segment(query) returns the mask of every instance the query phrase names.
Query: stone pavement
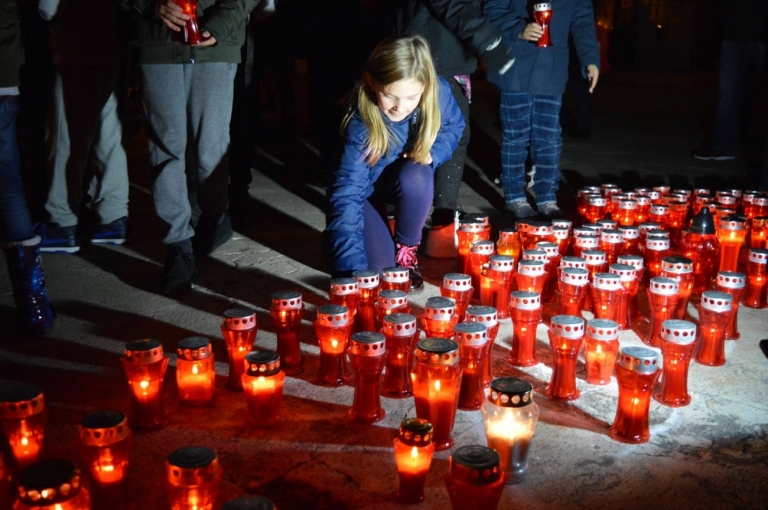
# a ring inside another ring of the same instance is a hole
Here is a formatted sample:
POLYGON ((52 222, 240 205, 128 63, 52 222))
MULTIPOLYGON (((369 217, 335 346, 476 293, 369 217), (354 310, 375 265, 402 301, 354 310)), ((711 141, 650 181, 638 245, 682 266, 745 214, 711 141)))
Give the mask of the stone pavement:
MULTIPOLYGON (((131 159, 131 226, 133 242, 123 247, 84 246, 78 256, 44 255, 50 294, 60 317, 45 339, 25 338, 14 332, 12 299, 5 269, 0 270, 0 384, 23 380, 43 387, 50 410, 45 443, 45 457, 78 459, 77 424, 86 413, 100 409, 129 410, 128 389, 119 363, 126 341, 150 337, 161 340, 172 361, 165 378, 164 395, 169 423, 163 430, 134 436, 129 477, 132 498, 139 510, 165 509, 164 458, 183 445, 203 445, 217 450, 224 472, 222 502, 246 493, 269 496, 282 509, 399 509, 392 441, 402 417, 415 415, 413 401, 382 398, 387 418, 373 426, 351 422, 347 415, 353 396, 352 387, 328 388, 315 385, 319 351, 312 327, 316 309, 327 302, 328 277, 319 251, 319 234, 324 225, 322 189, 309 183, 307 170, 315 161, 305 116, 301 116, 298 143, 261 145, 257 151, 247 226, 212 257, 198 263, 200 271, 191 294, 175 299, 157 294, 156 285, 164 255, 150 201, 142 132, 130 123, 125 136, 131 159), (244 304, 258 311, 258 348, 275 348, 275 335, 269 314, 270 294, 283 289, 301 291, 307 308, 301 331, 304 368, 287 376, 279 424, 264 430, 248 425, 243 394, 225 390, 226 352, 219 329, 225 309, 244 304), (173 364, 176 342, 192 335, 212 338, 217 364, 217 395, 211 407, 196 408, 178 404, 173 364)), ((634 446, 615 442, 607 435, 617 407, 617 383, 601 387, 585 384, 583 363, 577 370, 580 399, 566 404, 542 396, 551 373, 552 358, 544 325, 538 329, 537 366, 517 370, 506 363, 512 326, 504 320, 493 352, 495 375, 520 377, 533 383, 541 415, 529 458, 529 475, 521 484, 506 488, 499 508, 768 508, 768 363, 756 344, 763 337, 766 312, 741 308, 738 316, 742 339, 728 342, 726 366, 714 368, 691 364, 689 384, 693 403, 677 410, 651 403, 651 442, 634 446)), ((693 160, 688 152, 700 143, 714 100, 712 76, 614 74, 603 77, 596 96, 594 138, 579 142, 564 137, 562 204, 572 213, 571 191, 585 183, 614 182, 624 187, 667 184, 679 187, 754 187, 756 182, 743 163, 709 164, 693 160)), ((494 212, 504 201, 491 179, 498 170, 499 132, 495 91, 489 84, 478 81, 473 109, 473 142, 460 204, 468 212, 489 212, 495 229, 503 222, 494 212)), ((427 483, 425 509, 450 508, 443 481, 450 451, 436 453, 427 483)), ((443 274, 455 270, 454 261, 420 259, 428 283, 424 292, 410 297, 413 313, 420 314, 427 298, 437 295, 443 274)), ((481 413, 458 411, 454 434, 457 446, 485 443, 481 413)), ((647 325, 620 334, 622 346, 638 345, 647 325)), ((298 91, 307 78, 299 74, 298 91)))

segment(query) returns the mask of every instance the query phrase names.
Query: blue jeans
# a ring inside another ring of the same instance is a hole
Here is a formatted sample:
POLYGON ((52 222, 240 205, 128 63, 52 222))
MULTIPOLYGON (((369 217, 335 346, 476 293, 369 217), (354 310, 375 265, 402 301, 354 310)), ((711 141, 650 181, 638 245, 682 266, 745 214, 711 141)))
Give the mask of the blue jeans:
POLYGON ((559 115, 562 99, 561 95, 538 95, 512 92, 502 88, 501 92, 500 115, 503 131, 501 151, 502 155, 502 170, 501 179, 506 203, 526 198, 525 163, 530 146, 532 163, 536 168, 533 189, 537 203, 555 201, 560 179, 559 165, 562 143, 559 115))
POLYGON ((27 205, 20 174, 20 160, 16 130, 16 120, 19 109, 18 96, 0 96, 0 242, 14 242, 27 240, 34 237, 33 226, 27 205))
POLYGON ((716 151, 730 155, 734 155, 738 147, 745 110, 753 94, 759 85, 765 51, 765 45, 758 42, 739 42, 723 41, 721 49, 721 65, 719 79, 719 98, 716 124, 712 147, 716 151))

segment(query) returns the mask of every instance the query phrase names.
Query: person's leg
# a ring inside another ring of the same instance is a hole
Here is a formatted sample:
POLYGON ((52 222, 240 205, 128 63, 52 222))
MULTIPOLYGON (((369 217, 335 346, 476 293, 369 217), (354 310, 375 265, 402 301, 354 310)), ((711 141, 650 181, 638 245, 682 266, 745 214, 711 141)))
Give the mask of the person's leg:
POLYGON ((562 97, 558 95, 533 95, 533 103, 531 129, 531 152, 532 162, 536 169, 533 191, 540 212, 550 218, 559 217, 563 214, 556 205, 556 192, 559 186, 560 176, 559 165, 562 145, 561 128, 559 121, 559 115, 562 97))
POLYGON ((395 245, 389 229, 385 211, 380 210, 376 207, 367 199, 363 204, 363 242, 368 264, 368 269, 379 273, 385 268, 395 266, 395 245))
POLYGON ((528 205, 525 190, 526 186, 525 175, 525 162, 527 158, 530 142, 533 99, 530 94, 512 92, 506 89, 500 88, 500 117, 503 131, 501 149, 501 180, 506 204, 504 212, 516 218, 526 218, 535 216, 535 211, 528 205))
POLYGON ((744 109, 746 104, 745 92, 746 90, 745 75, 749 62, 749 43, 723 41, 721 49, 721 65, 719 77, 719 94, 716 123, 712 147, 717 155, 722 155, 724 159, 732 159, 736 152, 740 135, 744 109))

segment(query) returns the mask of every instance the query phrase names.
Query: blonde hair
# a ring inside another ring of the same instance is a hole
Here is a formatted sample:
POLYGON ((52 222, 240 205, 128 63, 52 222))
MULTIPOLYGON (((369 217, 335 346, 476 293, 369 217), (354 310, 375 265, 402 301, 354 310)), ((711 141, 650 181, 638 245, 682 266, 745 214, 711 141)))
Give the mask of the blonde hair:
POLYGON ((391 148, 392 136, 383 117, 376 98, 376 92, 369 87, 368 82, 380 86, 387 86, 399 81, 413 79, 425 87, 419 104, 420 114, 417 136, 413 147, 410 151, 411 157, 417 163, 425 164, 432 148, 441 124, 440 108, 438 102, 437 77, 428 44, 425 39, 418 35, 393 37, 383 41, 373 50, 366 63, 364 73, 349 96, 348 110, 342 123, 343 132, 356 110, 368 130, 368 137, 364 151, 367 165, 374 166, 382 155, 388 154, 391 148))

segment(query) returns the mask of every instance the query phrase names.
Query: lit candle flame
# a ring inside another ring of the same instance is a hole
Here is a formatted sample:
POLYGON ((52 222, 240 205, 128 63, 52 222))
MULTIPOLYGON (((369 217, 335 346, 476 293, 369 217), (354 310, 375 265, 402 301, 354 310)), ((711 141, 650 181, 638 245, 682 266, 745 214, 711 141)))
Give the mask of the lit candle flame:
POLYGON ((149 381, 147 380, 142 380, 140 383, 140 387, 143 389, 147 389, 149 385, 149 381))
POLYGON ((29 441, 27 437, 22 437, 21 441, 21 445, 23 446, 27 446, 29 443, 29 441))
POLYGON ((196 364, 195 363, 192 367, 192 373, 194 374, 198 374, 199 370, 198 369, 198 365, 196 364))
POLYGON ((436 391, 439 392, 441 387, 441 383, 440 380, 436 380, 434 386, 436 391))

